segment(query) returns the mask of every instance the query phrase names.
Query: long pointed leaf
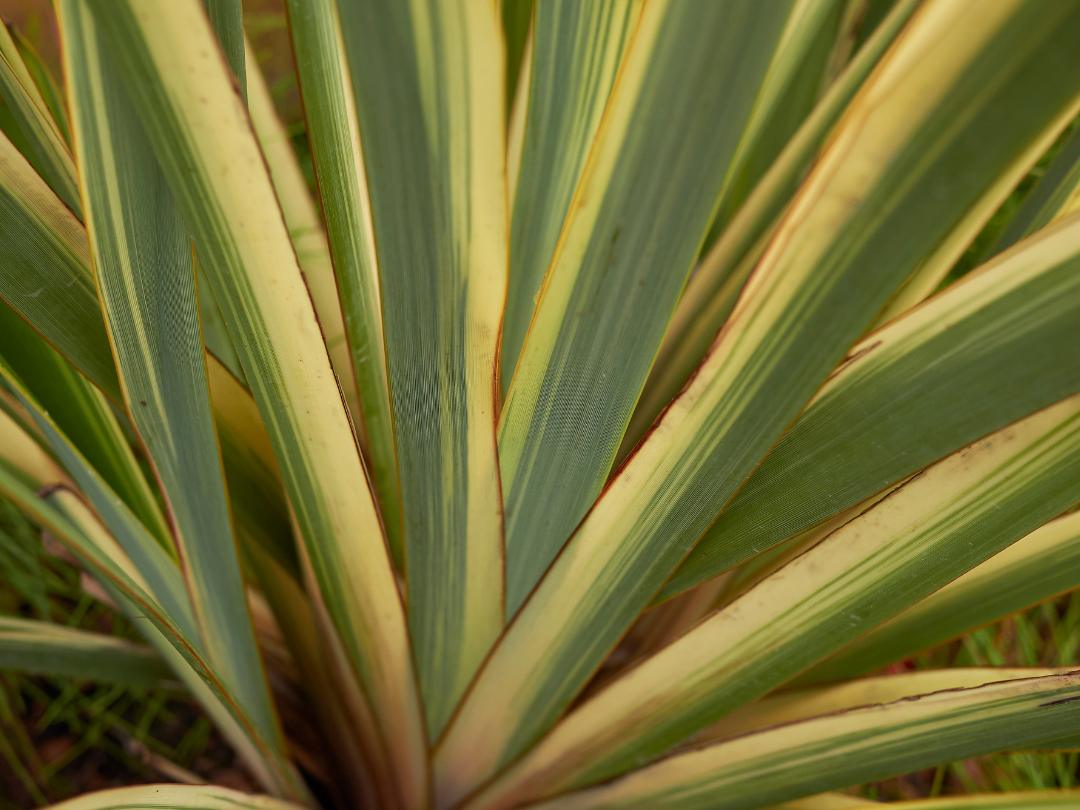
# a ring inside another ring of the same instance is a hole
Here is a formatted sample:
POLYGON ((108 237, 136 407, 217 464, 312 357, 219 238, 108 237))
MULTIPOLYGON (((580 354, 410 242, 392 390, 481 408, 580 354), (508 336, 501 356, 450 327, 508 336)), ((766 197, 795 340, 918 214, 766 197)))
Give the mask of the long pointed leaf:
POLYGON ((63 626, 52 623, 4 616, 0 618, 0 670, 14 671, 123 684, 138 688, 154 687, 169 679, 171 673, 151 648, 111 636, 63 626))
POLYGON ((832 86, 756 186, 693 273, 668 326, 656 360, 624 441, 623 456, 633 449, 665 406, 673 399, 697 367, 732 310, 749 275, 764 248, 764 238, 794 194, 833 126, 919 5, 919 0, 901 0, 832 86))
POLYGON ((79 213, 80 202, 73 160, 63 136, 21 55, 15 40, 5 25, 0 24, 0 99, 12 114, 22 140, 27 146, 31 163, 72 211, 79 213))
POLYGON ((975 443, 925 471, 702 623, 576 708, 545 739, 482 794, 480 805, 532 799, 611 777, 659 756, 731 710, 753 700, 995 554, 1080 498, 1080 397, 1073 397, 975 443))
POLYGON ((663 590, 669 597, 853 506, 979 436, 1080 390, 1080 377, 1074 372, 1080 362, 1080 216, 1031 238, 913 312, 865 338, 850 354, 851 359, 834 375, 706 533, 663 590))
MULTIPOLYGON (((248 103, 252 125, 266 161, 288 231, 317 315, 331 361, 351 413, 359 414, 357 384, 354 376, 341 305, 337 292, 332 260, 326 234, 306 178, 299 164, 288 131, 276 112, 270 89, 249 47, 246 59, 251 67, 247 73, 248 103)), ((362 423, 356 426, 362 431, 362 423)))
POLYGON ((353 95, 337 12, 333 0, 291 0, 287 6, 308 130, 333 259, 333 266, 347 323, 342 327, 347 331, 346 360, 357 382, 359 409, 356 415, 363 432, 368 467, 375 485, 388 538, 399 566, 404 564, 401 503, 383 334, 377 260, 367 185, 353 95))
POLYGON ((207 275, 224 310, 255 399, 268 430, 312 568, 351 664, 370 698, 386 745, 391 748, 397 780, 405 806, 422 805, 425 786, 422 723, 413 676, 402 606, 366 476, 309 297, 242 102, 230 84, 226 66, 212 44, 212 33, 197 0, 182 0, 163 6, 96 0, 90 4, 120 63, 134 104, 205 263, 207 275))
POLYGON ((506 282, 505 131, 502 46, 495 0, 416 0, 389 4, 338 2, 343 37, 350 67, 371 204, 402 495, 409 618, 430 736, 438 733, 502 626, 502 521, 495 439, 497 343, 506 282))
POLYGON ((871 670, 920 651, 1080 586, 1080 513, 1074 513, 1043 526, 942 589, 823 662, 799 679, 803 683, 833 680, 871 670))
POLYGON ((133 787, 116 788, 89 794, 50 806, 47 810, 149 810, 154 807, 166 810, 301 810, 301 805, 266 797, 246 794, 225 788, 214 786, 166 785, 141 785, 133 787))
POLYGON ((674 810, 707 807, 716 810, 759 807, 814 792, 877 779, 963 757, 1038 745, 1075 731, 1080 714, 1080 675, 1075 673, 938 693, 917 699, 861 709, 779 728, 680 755, 600 788, 558 798, 540 807, 563 810, 660 806, 674 810))
POLYGON ((6 236, 0 243, 0 293, 6 302, 60 351, 91 381, 116 403, 121 401, 119 386, 91 275, 87 271, 88 263, 85 236, 78 220, 50 189, 8 139, 0 133, 0 223, 6 236))
POLYGON ((1080 126, 1074 125, 1074 130, 1048 167, 1036 186, 1024 200, 1020 210, 1015 215, 992 248, 992 254, 1000 253, 1027 236, 1057 220, 1065 217, 1080 209, 1080 126))
POLYGON ((703 239, 760 84, 792 5, 786 0, 764 4, 739 0, 716 3, 658 0, 645 6, 627 45, 624 60, 558 240, 500 418, 499 451, 506 510, 508 614, 515 613, 598 494, 608 474, 668 320, 703 239))
POLYGON ((89 463, 124 501, 149 531, 174 555, 175 549, 165 517, 143 470, 114 411, 102 393, 93 386, 6 305, 0 305, 0 355, 62 431, 74 441, 89 463))
POLYGON ((897 287, 983 190, 992 169, 1040 135, 1045 121, 1076 109, 1080 88, 1055 81, 1062 71, 1080 67, 1080 54, 1071 44, 1080 33, 1080 6, 1002 2, 974 10, 966 3, 950 0, 921 7, 900 41, 853 103, 763 257, 738 306, 697 376, 610 484, 490 655, 436 754, 436 781, 442 797, 459 798, 523 751, 556 720, 633 621, 897 287), (1023 102, 1031 116, 1016 116, 1014 104, 1023 102), (963 158, 964 171, 957 175, 955 161, 963 158))
POLYGON ((720 741, 784 724, 860 707, 892 702, 940 691, 975 687, 1003 681, 1063 674, 1073 671, 1075 667, 1048 668, 1016 667, 950 667, 937 670, 919 670, 852 680, 824 686, 782 691, 744 706, 727 715, 704 732, 696 743, 720 741))
POLYGON ((146 445, 170 509, 191 602, 208 658, 257 724, 262 735, 284 751, 284 743, 270 696, 248 611, 209 396, 189 238, 149 144, 123 90, 116 68, 104 55, 105 44, 82 0, 62 0, 58 7, 74 133, 87 220, 98 285, 129 413, 146 445))
POLYGON ((529 81, 520 155, 512 199, 509 282, 501 348, 501 390, 505 396, 549 265, 618 70, 642 8, 641 0, 605 0, 589 3, 559 1, 538 3, 528 75, 529 81))

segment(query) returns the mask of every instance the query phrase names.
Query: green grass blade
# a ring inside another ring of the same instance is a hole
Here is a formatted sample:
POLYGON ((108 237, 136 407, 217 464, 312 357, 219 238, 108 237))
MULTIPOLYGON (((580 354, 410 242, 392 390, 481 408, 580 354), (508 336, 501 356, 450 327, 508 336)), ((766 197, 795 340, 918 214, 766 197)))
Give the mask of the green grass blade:
POLYGON ((363 433, 368 468, 376 489, 386 531, 399 568, 404 566, 401 501, 383 334, 378 272, 371 212, 353 94, 334 0, 291 0, 287 6, 291 33, 313 157, 341 301, 341 308, 347 315, 347 361, 357 382, 358 409, 355 416, 363 433))
POLYGON ((502 626, 503 594, 501 501, 495 444, 497 343, 506 282, 505 133, 502 42, 495 0, 416 1, 406 4, 337 3, 349 62, 371 204, 404 516, 407 597, 410 625, 430 735, 437 734, 502 626))
POLYGON ((0 24, 0 99, 11 115, 21 140, 27 147, 29 161, 70 209, 77 214, 81 210, 74 165, 65 140, 26 64, 14 38, 5 25, 0 24))
POLYGON ((578 706, 535 747, 482 794, 479 805, 536 798, 609 778, 657 757, 732 710, 770 691, 796 674, 971 569, 1077 501, 1080 484, 1080 397, 1072 397, 975 443, 931 467, 650 658, 578 706))
POLYGON ((981 4, 978 16, 965 2, 922 7, 890 55, 860 92, 776 233, 731 319, 695 378, 612 481, 494 649, 436 754, 437 785, 443 797, 458 798, 528 747, 552 725, 771 446, 922 257, 980 195, 996 168, 1041 135, 1045 121, 1077 106, 1079 88, 1056 81, 1061 72, 1080 66, 1080 55, 1071 43, 1080 33, 1080 6, 1023 3, 981 4), (1031 115, 1015 115, 1018 103, 1031 115))
POLYGON ((501 347, 501 395, 505 396, 558 239, 628 43, 643 6, 639 0, 604 0, 592 3, 550 2, 538 3, 529 68, 524 128, 512 202, 509 281, 501 347))
MULTIPOLYGON (((868 707, 778 728, 682 754, 601 787, 560 797, 539 807, 563 810, 660 806, 674 810, 707 807, 716 810, 759 807, 829 789, 879 779, 958 758, 1040 745, 1075 730, 1080 714, 1080 675, 1073 673, 936 693, 916 699, 868 707)), ((1027 804, 1003 797, 984 804, 951 799, 897 804, 919 810, 980 807, 1058 807, 1070 805, 1051 802, 1027 804)))
POLYGON ((264 674, 247 605, 210 401, 198 310, 190 240, 149 144, 124 92, 116 66, 104 56, 106 45, 82 0, 61 0, 58 7, 76 148, 96 276, 128 411, 147 449, 170 512, 185 579, 206 655, 257 725, 262 736, 285 749, 264 674))
POLYGON ((661 595, 667 598, 727 569, 855 505, 976 438, 1079 390, 1080 382, 1073 370, 1080 359, 1080 216, 1030 238, 921 307, 864 339, 851 353, 852 359, 836 373, 710 528, 665 587, 661 595))
POLYGON ((821 663, 800 679, 801 684, 835 680, 872 670, 920 651, 1080 586, 1080 513, 1075 513, 1046 524, 934 594, 821 663))
POLYGON ((645 434, 660 412, 677 394, 700 363, 720 329, 729 316, 748 277, 763 252, 769 230, 775 226, 783 208, 788 205, 831 129, 918 7, 919 0, 901 0, 835 82, 756 186, 695 270, 675 310, 623 443, 621 457, 629 453, 645 434))
MULTIPOLYGON (((633 30, 624 60, 560 235, 500 416, 499 449, 506 513, 508 614, 514 614, 601 490, 672 311, 712 217, 728 169, 790 9, 789 2, 674 2, 647 3, 633 30)), ((516 198, 526 194, 523 173, 516 198)))
POLYGON ((152 649, 117 637, 63 626, 48 622, 4 616, 0 618, 0 670, 122 684, 139 689, 153 688, 170 679, 170 671, 152 649))
POLYGON ((403 610, 385 542, 349 421, 303 279, 243 104, 231 84, 225 64, 213 44, 213 35, 197 0, 182 0, 162 6, 110 1, 90 3, 123 72, 131 98, 202 257, 217 300, 222 307, 273 446, 312 571, 354 670, 369 696, 385 744, 391 749, 395 780, 405 807, 424 803, 426 767, 421 714, 415 688, 403 610))

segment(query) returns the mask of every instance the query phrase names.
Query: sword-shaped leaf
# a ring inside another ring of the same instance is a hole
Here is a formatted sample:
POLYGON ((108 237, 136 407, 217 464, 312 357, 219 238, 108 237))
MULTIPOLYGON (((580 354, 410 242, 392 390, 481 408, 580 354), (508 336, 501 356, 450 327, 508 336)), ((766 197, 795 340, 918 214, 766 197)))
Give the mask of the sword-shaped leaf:
POLYGON ((501 348, 501 394, 505 397, 547 271, 611 90, 643 5, 639 0, 604 0, 588 3, 560 0, 537 4, 530 59, 521 148, 512 201, 509 282, 501 348))
POLYGON ((799 680, 803 683, 834 680, 872 670, 920 651, 1080 586, 1080 513, 1074 513, 1046 524, 898 616, 815 667, 799 680))
MULTIPOLYGON (((948 691, 796 723, 678 755, 605 786, 560 797, 540 806, 546 810, 592 810, 655 806, 672 810, 753 808, 816 792, 882 778, 960 758, 1045 744, 1075 731, 1080 715, 1080 674, 1072 673, 948 691)), ((937 800, 896 805, 921 810, 984 808, 1033 808, 1070 806, 1041 796, 1034 804, 1025 804, 1016 797, 969 801, 937 800)), ((1074 793, 1062 795, 1075 802, 1074 793)))
POLYGON ((532 799, 600 781, 656 758, 730 711, 772 690, 804 669, 968 571, 1080 499, 1080 396, 1074 396, 973 444, 923 472, 702 623, 577 707, 535 747, 480 795, 479 806, 501 806, 504 801, 532 799))
MULTIPOLYGON (((1018 2, 983 3, 947 2, 922 6, 898 42, 855 99, 772 240, 731 319, 698 374, 611 482, 488 658, 436 754, 437 788, 444 801, 460 798, 530 746, 557 719, 639 613, 900 284, 990 182, 995 167, 1041 136, 1046 121, 1076 110, 1080 88, 1054 80, 1062 71, 1080 68, 1080 53, 1071 44, 1080 33, 1080 6, 1018 2), (1018 103, 1031 115, 1016 116, 1018 103)), ((584 423, 574 418, 575 436, 584 423)))
MULTIPOLYGON (((337 2, 350 69, 372 215, 404 517, 405 567, 410 624, 430 736, 439 732, 502 625, 503 595, 501 498, 495 442, 497 345, 506 284, 504 58, 496 0, 416 0, 391 3, 337 2)), ((358 306, 349 318, 365 317, 358 306)))
POLYGON ((900 0, 838 78, 760 180, 693 273, 674 312, 627 433, 621 455, 625 456, 641 439, 663 408, 674 398, 698 366, 733 308, 765 245, 765 237, 795 193, 834 124, 918 7, 919 0, 900 0))
POLYGON ((140 808, 159 808, 163 810, 302 810, 303 805, 262 796, 251 795, 216 786, 163 784, 118 788, 100 791, 49 806, 48 810, 120 810, 140 808))
MULTIPOLYGON (((785 0, 763 4, 745 0, 656 0, 645 5, 628 36, 623 60, 559 234, 499 420, 499 452, 506 513, 508 614, 513 616, 603 487, 672 311, 699 250, 727 176, 727 170, 793 4, 785 0)), ((603 44, 616 41, 626 24, 595 28, 595 39, 582 42, 610 62, 620 50, 603 44)), ((529 262, 545 263, 552 239, 544 228, 529 262)), ((519 201, 530 193, 524 184, 531 159, 526 153, 516 195, 519 201)), ((556 70, 572 70, 574 49, 567 50, 556 70)), ((555 25, 566 18, 539 14, 537 23, 555 25)), ((575 173, 559 170, 559 183, 571 181, 575 173)), ((591 104, 600 87, 581 94, 591 104)), ((527 117, 525 140, 531 127, 545 125, 527 117)), ((567 3, 565 9, 597 5, 567 3)))
POLYGON ((395 779, 404 806, 422 805, 425 788, 424 741, 401 600, 362 462, 310 300, 243 103, 234 90, 198 0, 181 0, 164 5, 94 0, 90 5, 117 58, 133 103, 194 239, 217 301, 221 305, 275 452, 312 571, 354 671, 368 694, 386 745, 391 748, 395 779))
POLYGON ((170 671, 152 649, 114 636, 64 626, 49 622, 2 616, 0 620, 0 670, 25 672, 36 674, 123 684, 137 688, 152 688, 170 679, 170 671))
POLYGON ((327 226, 333 266, 327 270, 336 277, 341 300, 339 311, 345 312, 345 362, 356 379, 358 410, 354 416, 363 435, 368 466, 378 497, 384 526, 399 568, 404 566, 401 501, 383 334, 377 259, 367 184, 353 94, 334 0, 290 0, 287 8, 314 165, 327 226))
POLYGON ((284 755, 284 744, 262 666, 247 605, 210 401, 189 237, 152 150, 123 87, 115 63, 106 56, 106 44, 83 0, 61 0, 58 7, 75 146, 96 278, 128 411, 147 450, 167 503, 193 611, 208 659, 268 740, 274 740, 284 755))
POLYGON ((1063 218, 1080 209, 1080 126, 1076 126, 1049 165, 1035 187, 1025 198, 1020 208, 991 249, 991 256, 1004 251, 1020 240, 1058 220, 1063 218))
POLYGON ((5 25, 0 24, 0 99, 11 115, 21 143, 25 145, 29 161, 70 209, 76 213, 80 212, 80 200, 72 157, 63 135, 22 56, 15 40, 5 25))
POLYGON ((865 338, 850 354, 851 359, 833 376, 706 533, 661 593, 669 597, 853 506, 978 437, 1080 389, 1080 217, 1074 217, 1027 240, 914 311, 865 338))

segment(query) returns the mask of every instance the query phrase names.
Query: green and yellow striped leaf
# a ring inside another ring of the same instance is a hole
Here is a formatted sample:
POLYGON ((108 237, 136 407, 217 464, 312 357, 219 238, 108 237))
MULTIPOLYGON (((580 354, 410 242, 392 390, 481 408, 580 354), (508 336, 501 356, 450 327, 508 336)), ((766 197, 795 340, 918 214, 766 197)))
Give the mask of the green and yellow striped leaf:
MULTIPOLYGON (((292 145, 288 131, 276 112, 270 90, 249 46, 245 60, 251 66, 247 72, 248 108, 254 130, 267 164, 281 210, 318 318, 332 365, 352 415, 359 413, 357 392, 341 306, 337 291, 330 250, 319 211, 292 145)), ((362 446, 366 437, 360 435, 362 446)), ((354 425, 360 431, 364 425, 354 425)))
POLYGON ((366 458, 378 499, 387 536, 399 568, 404 566, 401 501, 383 334, 378 269, 367 184, 353 94, 337 11, 333 0, 290 0, 287 9, 312 154, 323 207, 333 265, 327 268, 332 280, 335 274, 341 301, 337 311, 346 313, 342 329, 346 364, 356 381, 358 407, 354 417, 362 433, 366 458))
POLYGON ((384 743, 392 751, 393 775, 404 807, 422 805, 425 790, 423 729, 401 604, 386 545, 353 433, 298 264, 243 104, 235 92, 198 0, 181 0, 164 6, 95 0, 90 5, 117 58, 131 98, 196 244, 215 298, 221 306, 274 449, 311 568, 350 663, 369 696, 384 743))
POLYGON ((16 47, 36 87, 65 143, 70 144, 70 128, 67 116, 66 104, 58 81, 53 72, 53 66, 44 59, 34 42, 23 32, 17 29, 9 28, 9 32, 15 41, 16 47))
POLYGON ((207 657, 267 740, 273 741, 284 757, 284 742, 264 674, 247 605, 209 396, 189 237, 147 139, 125 94, 116 66, 104 54, 107 47, 83 0, 61 0, 58 6, 75 145, 96 278, 128 411, 146 448, 167 503, 190 601, 207 657))
MULTIPOLYGON (((657 0, 644 6, 630 33, 622 63, 560 231, 500 417, 499 452, 506 511, 508 615, 514 614, 602 489, 666 325, 709 225, 735 152, 792 5, 786 0, 764 4, 741 0, 718 3, 657 0)), ((596 51, 626 26, 622 23, 610 30, 602 26, 582 45, 596 51)), ((529 262, 544 262, 552 239, 542 234, 529 262)), ((526 176, 532 158, 524 153, 516 199, 527 197, 526 176)), ((558 70, 571 70, 574 51, 555 55, 572 61, 558 70)), ((537 26, 561 22, 540 13, 537 26)), ((525 140, 531 127, 541 125, 527 118, 525 140)), ((598 92, 585 87, 586 101, 598 92)), ((544 36, 538 27, 537 49, 544 36)), ((533 71, 542 69, 535 55, 533 71)))
MULTIPOLYGON (((1080 804, 1080 790, 1055 790, 1037 791, 1033 790, 1008 793, 938 797, 920 800, 890 803, 888 807, 903 810, 1041 810, 1055 808, 1072 808, 1080 804)), ((847 805, 839 804, 814 806, 809 799, 782 804, 778 810, 845 810, 849 807, 881 807, 880 803, 868 802, 847 805)))
POLYGON ((1073 132, 1064 143, 1033 190, 1026 196, 1020 209, 1010 221, 992 248, 992 254, 1000 253, 1022 239, 1054 222, 1080 210, 1080 126, 1074 125, 1073 132))
POLYGON ((0 354, 9 369, 20 381, 110 487, 125 503, 162 546, 175 556, 175 548, 168 525, 154 492, 128 440, 128 436, 106 398, 8 307, 0 303, 0 354))
POLYGON ((1047 126, 1040 138, 1024 151, 1015 156, 1014 160, 996 177, 994 182, 969 209, 947 238, 940 243, 931 254, 925 257, 916 271, 879 316, 878 323, 884 323, 909 310, 932 295, 941 285, 957 262, 965 253, 990 219, 1039 159, 1050 147, 1075 114, 1075 109, 1069 117, 1048 122, 1047 126))
POLYGON ((1031 790, 1014 792, 977 795, 944 796, 927 799, 881 803, 841 793, 827 793, 812 797, 785 802, 774 806, 773 810, 870 810, 874 808, 894 810, 1039 810, 1055 808, 1072 808, 1080 804, 1080 790, 1031 790))
POLYGON ((528 72, 529 59, 527 53, 535 0, 501 0, 502 27, 506 44, 506 103, 508 111, 516 104, 515 99, 520 88, 523 74, 528 72))
POLYGON ((613 84, 644 3, 639 0, 604 0, 588 3, 559 1, 539 3, 536 8, 525 100, 523 126, 512 199, 509 280, 501 346, 501 395, 505 396, 536 305, 536 301, 593 142, 613 84))
POLYGON ((302 805, 267 797, 251 795, 221 787, 164 784, 117 788, 92 793, 49 806, 48 810, 301 810, 302 805))
MULTIPOLYGON (((870 808, 879 808, 881 803, 842 793, 824 793, 811 797, 775 805, 771 810, 866 810, 870 808)), ((907 806, 900 803, 894 803, 899 806, 907 806)))
POLYGON ((31 164, 70 209, 76 213, 81 210, 74 164, 63 134, 53 117, 48 105, 23 58, 15 39, 4 24, 0 24, 0 99, 12 118, 15 131, 8 133, 8 137, 17 138, 31 164))
POLYGON ((978 437, 1079 390, 1080 378, 1074 371, 1080 361, 1080 217, 1074 217, 1023 242, 919 308, 864 339, 728 505, 664 588, 662 596, 671 596, 849 508, 978 437))
POLYGON ((0 134, 0 221, 5 237, 0 243, 0 295, 8 305, 36 329, 111 400, 118 403, 122 399, 89 265, 85 235, 79 221, 41 178, 7 138, 0 134))
POLYGON ((791 139, 827 87, 834 53, 844 34, 843 25, 851 4, 845 0, 796 0, 766 73, 752 112, 732 161, 707 243, 723 232, 735 214, 791 139))
MULTIPOLYGON (((0 219, 11 238, 0 241, 0 294, 6 305, 45 338, 56 350, 118 407, 123 401, 91 269, 87 235, 79 222, 11 145, 0 136, 0 219)), ((287 514, 282 499, 272 452, 250 395, 213 355, 206 360, 230 488, 234 495, 234 509, 246 533, 269 547, 295 571, 287 514)), ((33 366, 32 354, 41 354, 23 337, 17 345, 27 344, 22 356, 33 366)), ((149 527, 162 525, 135 505, 136 511, 149 527)), ((39 373, 32 382, 36 384, 47 380, 47 373, 39 373)), ((58 403, 47 401, 51 411, 58 403)))
POLYGON ((153 649, 117 637, 58 625, 54 623, 0 615, 0 670, 122 684, 141 689, 155 687, 170 679, 170 672, 153 649))
MULTIPOLYGON (((1080 102, 1080 88, 1062 85, 1053 78, 1080 65, 1072 40, 1080 33, 1080 6, 1000 2, 987 7, 949 0, 922 6, 890 54, 859 93, 772 240, 731 319, 698 374, 612 481, 496 646, 441 743, 436 756, 436 788, 444 803, 459 799, 529 747, 554 722, 768 450, 902 282, 984 189, 997 167, 1041 136, 1046 120, 1067 116, 1080 102), (1016 104, 1023 104, 1031 116, 1016 116, 1016 104)), ((574 418, 575 436, 584 423, 574 418)))
MULTIPOLYGON (((496 0, 415 0, 388 4, 338 2, 341 30, 350 69, 372 215, 403 508, 408 613, 430 736, 437 736, 502 625, 503 597, 501 496, 495 443, 497 346, 506 281, 504 58, 496 0)), ((349 317, 365 317, 359 306, 349 317)))
POLYGON ((898 616, 815 667, 799 680, 804 683, 836 680, 872 670, 920 651, 1080 586, 1080 513, 1074 513, 1046 524, 898 616))
MULTIPOLYGON (((257 730, 202 657, 197 636, 176 624, 183 614, 172 607, 165 608, 148 589, 147 581, 122 548, 77 496, 62 486, 49 489, 39 498, 40 484, 25 479, 25 469, 20 470, 0 455, 0 492, 18 506, 27 517, 62 543, 108 591, 206 710, 262 784, 273 790, 302 797, 305 792, 291 766, 280 758, 273 746, 260 737, 257 730)), ((9 429, 10 425, 0 420, 0 428, 9 429)), ((11 445, 5 441, 0 447, 5 450, 11 445)))
POLYGON ((764 730, 775 726, 866 706, 893 702, 940 691, 971 688, 1002 681, 1065 674, 1076 667, 1043 668, 1021 667, 954 667, 937 670, 921 670, 859 679, 822 686, 782 691, 736 709, 703 732, 695 744, 705 741, 714 742, 764 730))
POLYGON ((838 78, 747 197, 693 273, 671 319, 653 367, 623 442, 623 457, 641 440, 661 410, 673 399, 697 367, 732 310, 747 279, 765 247, 766 236, 792 198, 831 129, 916 10, 920 0, 900 0, 838 78))
MULTIPOLYGON (((148 592, 168 613, 172 622, 187 638, 199 639, 187 591, 172 548, 164 546, 138 519, 40 404, 13 373, 5 362, 0 361, 0 379, 22 404, 52 454, 85 498, 89 501, 122 552, 121 556, 128 561, 148 592)), ((50 478, 26 482, 33 489, 40 490, 67 482, 50 478)), ((0 457, 12 465, 19 465, 19 458, 0 446, 0 457)), ((7 425, 9 430, 22 429, 13 422, 7 425)))
POLYGON ((246 99, 249 96, 243 20, 243 8, 241 0, 204 0, 207 15, 230 70, 242 96, 246 99))
MULTIPOLYGON (((565 810, 591 810, 653 806, 673 810, 704 808, 727 810, 767 806, 780 801, 864 781, 875 780, 957 758, 1045 744, 1075 731, 1080 715, 1080 674, 1072 673, 941 692, 916 699, 863 708, 777 728, 681 754, 598 788, 561 796, 537 807, 565 810)), ((944 802, 940 807, 1028 807, 1005 799, 987 805, 944 802)), ((909 806, 922 810, 940 805, 918 802, 909 806)), ((474 803, 476 810, 498 805, 474 803)))
POLYGON ((973 444, 922 473, 662 650, 575 708, 542 741, 480 794, 479 806, 532 799, 614 776, 659 756, 730 711, 772 690, 814 663, 958 577, 1080 499, 1080 397, 1070 398, 973 444))
POLYGON ((35 433, 30 419, 22 413, 23 409, 16 398, 0 398, 0 434, 6 443, 0 458, 6 463, 8 472, 19 482, 31 488, 44 484, 70 486, 72 482, 45 446, 44 440, 35 433))

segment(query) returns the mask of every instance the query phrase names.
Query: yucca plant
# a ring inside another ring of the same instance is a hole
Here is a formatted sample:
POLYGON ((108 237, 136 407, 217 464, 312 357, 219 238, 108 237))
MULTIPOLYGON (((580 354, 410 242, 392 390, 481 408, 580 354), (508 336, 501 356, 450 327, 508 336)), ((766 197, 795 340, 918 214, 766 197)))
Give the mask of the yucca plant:
MULTIPOLYGON (((57 0, 63 87, 17 35, 0 38, 0 332, 0 494, 78 561, 103 596, 141 628, 146 645, 13 616, 0 621, 0 665, 136 684, 178 680, 203 707, 270 798, 194 786, 135 787, 80 797, 63 807, 696 808, 861 808, 865 801, 833 791, 958 758, 1005 750, 1080 747, 1080 670, 975 668, 879 673, 940 641, 1080 585, 1080 335, 1080 133, 1080 1, 1049 0, 287 0, 288 23, 318 193, 312 193, 244 38, 239 0, 57 0), (1038 165, 1042 174, 1018 206, 1014 190, 1038 165)), ((923 801, 918 808, 1078 807, 1080 795, 1066 791, 923 801)))

